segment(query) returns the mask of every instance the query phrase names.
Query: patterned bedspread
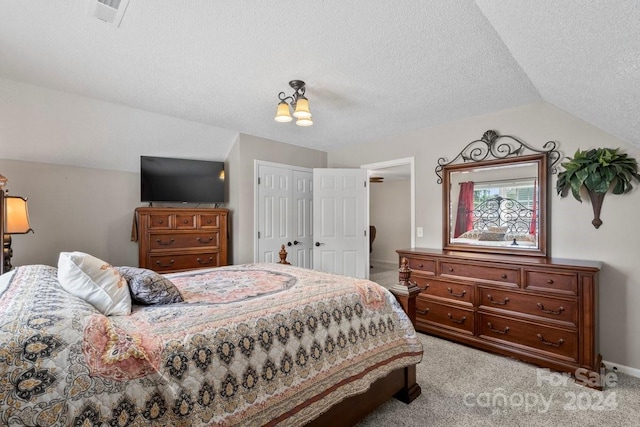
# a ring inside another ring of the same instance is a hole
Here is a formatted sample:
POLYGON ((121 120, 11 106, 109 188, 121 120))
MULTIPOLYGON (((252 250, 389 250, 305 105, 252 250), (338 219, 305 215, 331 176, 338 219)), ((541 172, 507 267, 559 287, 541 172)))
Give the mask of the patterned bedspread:
POLYGON ((184 426, 269 425, 279 421, 279 425, 301 426, 346 397, 366 391, 370 383, 395 369, 420 362, 423 350, 406 315, 389 292, 372 282, 276 264, 250 264, 167 275, 181 291, 186 302, 168 305, 134 306, 131 316, 104 316, 86 302, 67 293, 59 285, 54 267, 40 265, 20 267, 0 277, 0 425, 19 426, 141 426, 184 426))

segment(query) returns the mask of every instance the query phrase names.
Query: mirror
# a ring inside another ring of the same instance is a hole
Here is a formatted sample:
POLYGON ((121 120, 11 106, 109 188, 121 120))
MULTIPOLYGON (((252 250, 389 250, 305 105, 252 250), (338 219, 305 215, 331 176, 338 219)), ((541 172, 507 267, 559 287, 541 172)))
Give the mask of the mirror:
POLYGON ((442 167, 443 195, 443 250, 454 250, 538 256, 547 256, 547 152, 533 155, 457 164, 448 164, 442 167))

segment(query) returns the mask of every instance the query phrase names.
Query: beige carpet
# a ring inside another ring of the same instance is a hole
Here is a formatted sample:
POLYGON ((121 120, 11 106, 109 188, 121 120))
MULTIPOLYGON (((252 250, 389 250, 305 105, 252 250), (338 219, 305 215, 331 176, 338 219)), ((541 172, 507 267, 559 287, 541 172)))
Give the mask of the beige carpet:
POLYGON ((423 393, 410 406, 392 399, 362 421, 357 427, 444 426, 563 426, 640 426, 640 379, 623 374, 617 374, 617 385, 609 387, 603 392, 577 385, 573 379, 564 380, 560 375, 508 358, 481 351, 423 334, 418 334, 424 346, 424 359, 418 366, 417 377, 423 393))
POLYGON ((372 266, 370 273, 369 279, 387 288, 393 284, 398 282, 398 266, 390 263, 376 262, 372 262, 372 266))

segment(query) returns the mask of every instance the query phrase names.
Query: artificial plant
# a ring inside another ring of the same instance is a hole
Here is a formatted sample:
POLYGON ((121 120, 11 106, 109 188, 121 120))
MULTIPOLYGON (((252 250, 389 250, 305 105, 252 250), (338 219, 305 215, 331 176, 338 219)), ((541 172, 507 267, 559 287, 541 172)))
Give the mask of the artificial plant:
POLYGON ((573 158, 569 158, 560 164, 565 170, 559 173, 556 188, 561 197, 565 197, 570 190, 575 199, 582 202, 580 191, 584 186, 593 204, 594 214, 593 224, 597 229, 601 225, 600 212, 604 196, 611 187, 614 194, 622 194, 631 191, 633 178, 640 181, 637 161, 624 153, 619 153, 618 149, 599 148, 583 151, 577 150, 573 158))

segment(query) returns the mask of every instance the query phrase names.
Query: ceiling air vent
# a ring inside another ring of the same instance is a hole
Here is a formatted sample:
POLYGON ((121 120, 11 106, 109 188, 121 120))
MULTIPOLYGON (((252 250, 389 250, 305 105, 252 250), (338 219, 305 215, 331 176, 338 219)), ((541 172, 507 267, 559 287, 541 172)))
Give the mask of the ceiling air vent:
POLYGON ((130 0, 89 0, 89 15, 101 20, 119 27, 128 4, 130 0))

